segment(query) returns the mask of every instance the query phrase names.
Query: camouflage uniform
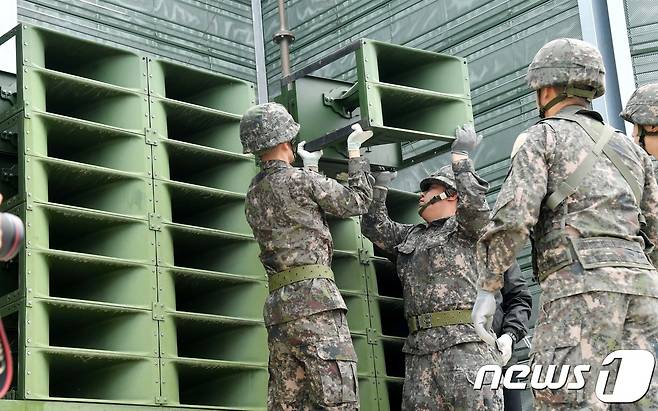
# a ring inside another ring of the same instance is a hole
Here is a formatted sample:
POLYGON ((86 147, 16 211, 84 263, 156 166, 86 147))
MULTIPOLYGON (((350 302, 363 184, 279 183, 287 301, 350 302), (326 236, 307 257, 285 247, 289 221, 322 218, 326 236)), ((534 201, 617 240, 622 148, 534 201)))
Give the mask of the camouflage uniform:
MULTIPOLYGON (((642 86, 635 90, 624 109, 620 114, 623 119, 639 126, 658 126, 658 83, 653 83, 642 86)), ((658 138, 658 133, 655 132, 651 133, 640 127, 640 133, 638 137, 640 146, 645 148, 645 137, 658 138)), ((656 175, 658 175, 658 160, 655 155, 648 153, 652 158, 656 175)))
MULTIPOLYGON (((289 284, 270 293, 264 307, 265 323, 268 329, 269 365, 268 410, 353 410, 358 408, 358 390, 356 372, 356 358, 346 320, 346 306, 334 282, 324 278, 314 278, 289 284)), ((269 276, 298 266, 319 265, 330 267, 333 250, 332 238, 326 221, 325 212, 340 217, 348 217, 363 214, 371 203, 372 191, 368 161, 362 158, 355 158, 348 161, 348 188, 313 171, 291 167, 289 163, 277 160, 264 162, 260 173, 253 179, 246 198, 246 217, 261 248, 260 258, 269 276)), ((273 130, 271 141, 276 141, 276 136, 296 134, 285 128, 270 130, 259 125, 254 139, 273 130)), ((294 127, 295 122, 289 123, 287 127, 294 127)))
MULTIPOLYGON (((614 132, 608 145, 622 160, 641 189, 641 197, 636 200, 630 186, 607 156, 600 156, 574 192, 552 210, 546 200, 581 164, 591 151, 594 143, 577 123, 550 117, 526 130, 518 138, 509 173, 492 212, 492 221, 478 245, 478 255, 486 265, 480 268, 478 287, 493 292, 502 286, 502 273, 510 266, 530 235, 533 242, 533 263, 542 285, 541 309, 533 340, 532 363, 545 365, 590 364, 592 369, 586 376, 585 390, 539 390, 535 392, 535 404, 538 409, 607 409, 607 405, 596 399, 594 388, 603 359, 615 349, 645 349, 655 353, 658 349, 658 274, 647 259, 646 252, 654 263, 658 260, 658 253, 650 244, 658 242, 658 190, 650 159, 643 150, 620 132, 614 132), (643 227, 647 240, 639 232, 643 227)), ((578 40, 562 39, 547 44, 536 56, 534 61, 555 58, 555 71, 543 72, 531 64, 527 80, 534 89, 545 87, 571 69, 570 59, 601 63, 599 75, 591 66, 587 68, 590 78, 573 76, 577 79, 568 86, 593 87, 597 96, 603 93, 602 62, 597 50, 578 40)), ((650 392, 636 405, 641 409, 658 409, 658 385, 655 373, 650 392)), ((597 112, 583 110, 577 115, 586 126, 603 122, 597 112)), ((567 106, 562 112, 573 111, 575 106, 567 106)))
MULTIPOLYGON (((373 202, 368 213, 362 217, 362 231, 371 241, 385 252, 396 256, 398 274, 403 286, 404 308, 406 317, 441 311, 470 309, 475 296, 475 244, 488 220, 489 210, 485 196, 488 184, 475 173, 470 158, 452 164, 458 200, 456 215, 426 224, 403 224, 392 221, 388 215, 385 203, 387 189, 375 185, 373 202)), ((444 409, 485 410, 502 409, 502 389, 494 392, 487 388, 480 391, 473 390, 476 373, 481 366, 498 362, 489 346, 479 340, 470 323, 423 329, 410 333, 403 348, 405 355, 405 378, 402 408, 408 410, 439 410, 444 409)), ((448 166, 440 171, 440 175, 452 174, 448 166)))

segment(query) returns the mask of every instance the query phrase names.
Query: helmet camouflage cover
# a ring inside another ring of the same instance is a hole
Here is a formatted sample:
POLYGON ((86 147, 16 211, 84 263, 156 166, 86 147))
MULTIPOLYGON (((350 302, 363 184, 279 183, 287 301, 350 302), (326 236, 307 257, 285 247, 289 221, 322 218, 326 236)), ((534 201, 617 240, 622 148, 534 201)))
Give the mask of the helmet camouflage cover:
POLYGON ((454 175, 452 169, 451 165, 447 165, 442 167, 437 171, 431 174, 425 178, 420 182, 420 191, 426 191, 430 188, 432 184, 440 184, 444 186, 449 189, 456 191, 456 187, 454 175))
POLYGON ((529 67, 526 79, 529 86, 535 90, 546 87, 566 87, 582 90, 589 90, 594 91, 593 99, 602 96, 605 91, 605 70, 600 52, 593 46, 581 40, 566 38, 560 38, 547 43, 538 51, 529 67))
POLYGON ((300 127, 294 120, 283 105, 276 103, 266 103, 251 107, 244 114, 240 123, 240 138, 243 148, 243 153, 259 153, 274 147, 279 144, 291 141, 296 137, 300 127))
POLYGON ((634 91, 624 109, 620 114, 623 119, 632 123, 640 125, 648 125, 653 126, 658 125, 658 83, 643 85, 634 91))

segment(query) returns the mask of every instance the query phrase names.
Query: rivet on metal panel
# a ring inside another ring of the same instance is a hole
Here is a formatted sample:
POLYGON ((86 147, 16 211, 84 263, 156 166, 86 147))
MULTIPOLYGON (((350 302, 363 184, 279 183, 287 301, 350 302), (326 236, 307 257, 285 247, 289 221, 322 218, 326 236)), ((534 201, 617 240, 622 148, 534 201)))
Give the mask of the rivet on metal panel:
POLYGON ((377 344, 378 340, 378 334, 376 329, 372 328, 367 328, 366 330, 367 340, 368 344, 372 344, 373 345, 377 344))
POLYGON ((370 257, 369 252, 367 249, 359 248, 358 251, 359 262, 364 265, 368 265, 370 262, 370 257))

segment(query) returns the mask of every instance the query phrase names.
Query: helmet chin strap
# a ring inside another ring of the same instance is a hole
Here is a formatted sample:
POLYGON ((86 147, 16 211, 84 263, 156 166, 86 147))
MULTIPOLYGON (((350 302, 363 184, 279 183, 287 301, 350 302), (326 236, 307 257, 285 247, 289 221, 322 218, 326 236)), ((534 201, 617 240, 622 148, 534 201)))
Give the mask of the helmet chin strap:
POLYGON ((579 97, 584 98, 588 101, 591 102, 595 94, 595 90, 586 90, 580 89, 573 87, 566 87, 565 90, 556 96, 543 106, 539 107, 539 114, 541 119, 545 118, 547 111, 554 106, 567 98, 572 97, 579 97))
POLYGON ((449 197, 445 192, 441 192, 433 197, 427 202, 421 206, 420 206, 418 210, 418 214, 422 217, 422 213, 430 206, 438 202, 446 199, 449 197))

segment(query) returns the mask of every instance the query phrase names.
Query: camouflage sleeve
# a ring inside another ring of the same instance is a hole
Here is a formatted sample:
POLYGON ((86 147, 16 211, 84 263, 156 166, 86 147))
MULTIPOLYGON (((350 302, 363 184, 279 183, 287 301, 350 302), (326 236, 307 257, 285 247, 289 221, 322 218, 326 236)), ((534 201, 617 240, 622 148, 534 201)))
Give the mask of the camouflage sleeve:
POLYGON ((647 223, 642 230, 654 245, 653 250, 648 254, 655 267, 658 263, 658 184, 654 172, 653 160, 642 150, 641 154, 643 160, 645 177, 643 194, 640 206, 642 214, 647 223))
POLYGON ((488 222, 490 209, 486 200, 486 193, 488 189, 488 183, 477 175, 473 166, 472 160, 467 158, 454 163, 453 161, 452 165, 458 196, 456 219, 465 236, 477 240, 481 235, 484 228, 488 222))
POLYGON ((518 149, 512 160, 511 168, 498 196, 491 220, 478 244, 478 256, 483 264, 478 264, 478 287, 488 291, 495 291, 503 287, 503 274, 514 262, 518 253, 527 240, 531 229, 537 222, 542 202, 547 192, 548 166, 555 147, 555 134, 549 126, 540 123, 528 129, 517 138, 514 149, 518 149))
POLYGON ((373 201, 367 213, 362 218, 362 232, 372 243, 376 245, 384 251, 391 254, 395 254, 395 247, 403 242, 407 234, 414 226, 413 224, 404 224, 395 222, 389 218, 386 206, 386 198, 388 190, 386 188, 374 187, 373 201))
POLYGON ((313 176, 311 182, 312 198, 324 211, 340 218, 345 218, 360 215, 366 213, 372 201, 372 186, 374 179, 371 174, 368 160, 363 157, 348 159, 348 186, 343 186, 337 181, 309 171, 309 175, 313 176))

